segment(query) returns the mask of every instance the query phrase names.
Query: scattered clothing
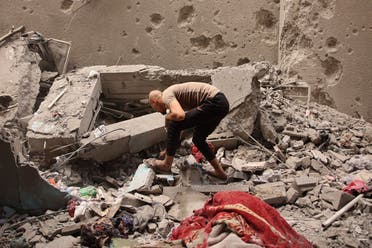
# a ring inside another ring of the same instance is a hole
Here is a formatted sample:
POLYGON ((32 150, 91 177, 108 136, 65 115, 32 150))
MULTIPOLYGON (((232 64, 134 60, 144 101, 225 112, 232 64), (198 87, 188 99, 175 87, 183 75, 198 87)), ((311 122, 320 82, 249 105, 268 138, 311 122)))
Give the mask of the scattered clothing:
POLYGON ((365 182, 362 180, 356 179, 343 188, 343 191, 348 193, 351 194, 363 193, 368 191, 369 189, 365 182))
MULTIPOLYGON (((275 209, 258 198, 247 193, 235 191, 217 192, 212 198, 208 200, 203 208, 195 211, 194 215, 185 219, 181 223, 172 233, 171 240, 183 240, 187 247, 233 247, 227 243, 227 246, 215 246, 220 242, 213 242, 215 226, 222 224, 232 233, 238 236, 244 243, 253 244, 259 247, 286 248, 308 248, 312 247, 311 243, 293 229, 280 215, 275 209)), ((226 239, 228 235, 220 241, 221 242, 226 239)), ((248 246, 236 246, 239 247, 250 247, 248 246)), ((232 235, 230 238, 234 239, 232 235)), ((224 232, 220 231, 220 234, 224 232)))

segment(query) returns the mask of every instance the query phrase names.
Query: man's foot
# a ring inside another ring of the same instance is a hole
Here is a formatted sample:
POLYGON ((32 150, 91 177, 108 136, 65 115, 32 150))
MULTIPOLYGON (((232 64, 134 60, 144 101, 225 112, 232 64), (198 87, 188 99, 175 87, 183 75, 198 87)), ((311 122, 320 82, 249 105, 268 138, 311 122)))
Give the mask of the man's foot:
POLYGON ((159 160, 152 158, 145 160, 144 162, 150 167, 154 170, 160 172, 171 172, 171 166, 166 165, 166 164, 164 160, 159 160))
POLYGON ((212 174, 212 175, 225 180, 229 177, 227 175, 222 168, 221 164, 220 164, 216 158, 214 158, 214 159, 210 161, 210 163, 214 169, 214 172, 210 174, 212 174))

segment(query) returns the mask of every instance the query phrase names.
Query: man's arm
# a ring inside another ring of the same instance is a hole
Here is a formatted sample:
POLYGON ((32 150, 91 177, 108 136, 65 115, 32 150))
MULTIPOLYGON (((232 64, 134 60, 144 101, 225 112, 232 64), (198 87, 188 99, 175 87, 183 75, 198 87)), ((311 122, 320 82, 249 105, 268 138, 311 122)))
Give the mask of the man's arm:
POLYGON ((166 120, 175 121, 181 121, 185 119, 185 112, 178 101, 175 99, 169 103, 169 107, 170 113, 169 113, 165 116, 166 120))

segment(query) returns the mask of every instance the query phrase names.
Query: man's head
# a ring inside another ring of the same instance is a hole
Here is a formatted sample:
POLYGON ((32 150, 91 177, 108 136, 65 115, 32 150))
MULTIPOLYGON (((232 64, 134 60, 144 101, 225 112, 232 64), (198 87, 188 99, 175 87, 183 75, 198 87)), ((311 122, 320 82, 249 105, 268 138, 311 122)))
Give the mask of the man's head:
POLYGON ((166 110, 166 106, 162 99, 162 92, 158 90, 154 90, 149 93, 149 103, 154 110, 161 113, 165 114, 166 110))

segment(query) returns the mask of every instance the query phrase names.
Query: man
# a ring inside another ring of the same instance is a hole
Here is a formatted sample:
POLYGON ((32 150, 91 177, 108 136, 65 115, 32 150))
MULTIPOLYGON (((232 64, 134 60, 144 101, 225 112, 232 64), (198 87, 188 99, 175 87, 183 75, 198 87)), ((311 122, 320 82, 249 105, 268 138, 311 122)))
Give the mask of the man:
POLYGON ((206 141, 207 136, 213 132, 220 122, 229 112, 229 104, 224 94, 215 87, 206 83, 194 82, 188 82, 179 84, 172 85, 162 92, 155 89, 149 93, 149 102, 152 108, 157 111, 167 115, 165 117, 168 123, 167 128, 167 136, 165 156, 164 160, 153 160, 152 163, 153 168, 163 171, 170 171, 176 150, 180 142, 180 135, 182 130, 194 127, 193 142, 199 150, 215 169, 213 175, 223 179, 228 178, 206 141))

